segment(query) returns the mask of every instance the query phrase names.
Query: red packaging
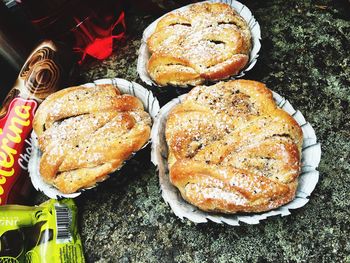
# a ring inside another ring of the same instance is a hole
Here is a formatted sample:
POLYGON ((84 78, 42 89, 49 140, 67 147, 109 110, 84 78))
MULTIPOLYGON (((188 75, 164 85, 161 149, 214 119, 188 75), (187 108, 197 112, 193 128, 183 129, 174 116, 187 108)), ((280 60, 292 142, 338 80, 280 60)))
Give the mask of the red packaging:
POLYGON ((0 205, 12 203, 28 203, 28 198, 32 186, 30 180, 27 170, 28 163, 31 152, 31 144, 30 135, 32 128, 32 121, 38 105, 50 94, 58 90, 63 85, 62 81, 67 77, 68 71, 64 70, 67 65, 66 54, 61 50, 51 41, 44 41, 30 54, 19 74, 14 86, 5 99, 0 112, 0 205))
POLYGON ((125 29, 124 14, 123 10, 124 0, 57 0, 53 1, 41 0, 22 0, 20 6, 30 19, 33 25, 42 36, 55 40, 63 41, 71 46, 73 51, 78 55, 80 65, 84 60, 87 55, 101 60, 106 58, 113 53, 113 43, 124 36, 125 29))

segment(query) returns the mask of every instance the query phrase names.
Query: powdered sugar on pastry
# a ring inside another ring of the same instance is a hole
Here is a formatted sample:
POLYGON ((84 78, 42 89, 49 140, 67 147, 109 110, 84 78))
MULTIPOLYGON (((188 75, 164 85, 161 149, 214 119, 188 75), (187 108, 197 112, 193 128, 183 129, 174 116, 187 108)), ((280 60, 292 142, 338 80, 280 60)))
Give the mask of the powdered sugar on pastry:
POLYGON ((169 150, 169 156, 168 161, 170 180, 179 190, 184 199, 203 210, 228 213, 245 212, 257 212, 269 210, 282 205, 292 200, 296 190, 301 163, 302 132, 300 127, 292 117, 277 107, 272 97, 272 92, 259 82, 243 80, 221 82, 211 86, 199 86, 191 90, 182 103, 178 104, 170 113, 166 125, 166 139, 169 150))
POLYGON ((251 34, 248 26, 242 17, 237 14, 234 9, 228 5, 223 3, 201 3, 191 5, 190 7, 182 11, 173 12, 167 15, 158 22, 155 32, 150 37, 147 42, 148 47, 152 54, 148 64, 148 71, 153 80, 158 84, 163 86, 169 84, 181 86, 190 85, 194 85, 202 83, 206 80, 214 80, 223 79, 236 74, 245 66, 249 58, 249 52, 251 48, 251 34), (186 72, 191 72, 191 74, 186 74, 186 72))
POLYGON ((55 93, 48 97, 39 107, 33 123, 34 130, 38 136, 39 147, 43 154, 40 161, 40 174, 47 183, 54 185, 63 193, 73 193, 80 189, 85 188, 105 179, 109 174, 119 168, 125 160, 129 158, 132 153, 140 149, 149 140, 151 121, 150 116, 143 109, 142 103, 135 97, 128 95, 121 95, 118 89, 111 85, 98 85, 92 88, 80 87, 68 88, 55 93))

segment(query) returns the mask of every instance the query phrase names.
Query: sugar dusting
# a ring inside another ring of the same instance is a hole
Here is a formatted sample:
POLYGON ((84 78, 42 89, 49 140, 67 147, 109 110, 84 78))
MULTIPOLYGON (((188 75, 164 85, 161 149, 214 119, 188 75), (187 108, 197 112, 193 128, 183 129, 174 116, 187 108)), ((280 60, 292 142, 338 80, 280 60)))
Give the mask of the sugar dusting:
POLYGON ((248 26, 244 20, 228 5, 218 7, 217 4, 203 3, 205 4, 195 4, 185 10, 173 12, 163 18, 159 23, 155 33, 149 38, 148 43, 150 49, 155 57, 159 55, 168 57, 166 59, 158 60, 154 70, 150 71, 150 75, 154 77, 159 75, 159 72, 167 72, 172 76, 169 82, 186 82, 190 83, 197 79, 195 75, 191 78, 185 80, 177 79, 176 72, 187 72, 185 68, 189 68, 203 77, 210 73, 216 73, 223 72, 230 63, 233 57, 237 55, 243 55, 248 56, 251 46, 251 34, 248 26), (171 67, 174 65, 180 65, 183 67, 171 67))
POLYGON ((59 98, 48 105, 50 112, 46 117, 45 124, 46 130, 38 139, 40 148, 43 153, 40 166, 40 172, 47 181, 51 182, 63 172, 68 173, 72 180, 68 180, 63 187, 76 190, 86 187, 84 179, 80 170, 86 168, 95 169, 95 179, 99 178, 99 172, 104 164, 109 163, 110 168, 108 173, 112 172, 118 168, 115 164, 119 165, 133 153, 139 149, 148 139, 151 122, 150 115, 140 107, 141 103, 134 96, 131 101, 129 95, 122 95, 113 85, 98 85, 92 88, 71 88, 59 98), (122 151, 127 148, 127 152, 122 151))
POLYGON ((179 181, 173 180, 173 183, 179 187, 185 187, 185 198, 202 208, 216 211, 222 209, 229 209, 233 211, 251 211, 251 207, 259 207, 265 205, 266 210, 274 206, 290 200, 284 199, 291 196, 289 186, 297 177, 300 171, 300 157, 298 153, 300 134, 294 130, 300 130, 295 126, 291 116, 281 113, 273 101, 269 99, 269 93, 262 92, 260 88, 252 86, 244 89, 239 85, 240 81, 231 81, 210 86, 199 86, 191 90, 182 103, 177 106, 169 116, 166 128, 166 135, 169 151, 177 158, 168 164, 171 172, 173 163, 181 164, 181 160, 186 160, 186 167, 193 165, 193 171, 179 181), (205 172, 195 173, 198 165, 205 168, 205 172), (263 101, 272 104, 268 106, 264 105, 263 101), (211 208, 204 206, 211 202, 211 208), (227 204, 231 204, 234 207, 228 208, 227 204))

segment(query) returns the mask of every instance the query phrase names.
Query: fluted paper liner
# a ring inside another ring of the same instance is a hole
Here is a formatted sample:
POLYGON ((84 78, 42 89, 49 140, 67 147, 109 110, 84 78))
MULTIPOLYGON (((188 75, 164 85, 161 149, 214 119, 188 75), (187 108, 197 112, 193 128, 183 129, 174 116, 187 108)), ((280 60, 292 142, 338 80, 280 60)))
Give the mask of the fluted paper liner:
POLYGON ((240 214, 239 213, 231 215, 205 212, 186 202, 181 196, 177 188, 170 183, 169 176, 168 165, 167 161, 168 151, 165 135, 165 129, 167 117, 171 110, 185 98, 186 94, 174 99, 162 107, 153 125, 151 134, 152 144, 151 160, 157 167, 162 196, 166 203, 168 203, 175 214, 181 219, 186 218, 196 223, 204 223, 210 220, 217 223, 225 223, 231 225, 237 226, 242 222, 249 224, 257 224, 262 220, 268 217, 277 215, 286 216, 290 214, 290 209, 295 209, 304 206, 309 200, 308 198, 314 189, 319 179, 319 172, 316 170, 320 161, 321 155, 321 148, 317 140, 314 129, 305 119, 300 111, 294 109, 288 101, 277 93, 273 92, 273 96, 278 106, 287 112, 296 120, 301 127, 303 132, 302 161, 302 170, 299 178, 299 182, 295 198, 294 200, 278 208, 262 213, 240 214))
MULTIPOLYGON (((237 75, 232 76, 231 79, 235 79, 244 76, 246 72, 253 68, 257 61, 259 51, 261 47, 260 38, 261 40, 261 35, 260 26, 252 14, 248 7, 237 1, 233 0, 210 0, 204 2, 210 2, 215 3, 220 2, 225 3, 229 5, 239 13, 244 19, 247 23, 250 29, 252 37, 252 48, 249 55, 249 60, 247 64, 244 69, 240 71, 237 75)), ((137 64, 137 71, 142 81, 149 85, 160 86, 153 81, 148 73, 147 68, 147 64, 149 59, 151 55, 149 50, 147 46, 147 40, 153 33, 157 25, 158 21, 164 17, 167 13, 153 22, 144 30, 140 48, 139 49, 139 54, 137 64)), ((180 11, 186 9, 193 4, 191 4, 169 12, 180 11)))
MULTIPOLYGON (((140 85, 134 82, 130 82, 123 79, 115 78, 113 79, 103 79, 97 80, 92 83, 83 84, 86 88, 93 87, 99 84, 111 84, 118 88, 122 94, 129 94, 139 98, 142 102, 146 111, 149 113, 153 121, 154 121, 157 114, 160 108, 159 103, 156 97, 151 92, 140 85)), ((32 183, 36 190, 43 192, 47 196, 55 199, 64 197, 67 198, 74 198, 80 195, 81 191, 75 193, 69 194, 65 194, 61 192, 53 186, 46 183, 42 178, 40 174, 39 169, 40 158, 42 153, 38 147, 38 140, 36 135, 33 130, 31 138, 32 138, 32 150, 31 157, 29 161, 28 168, 32 183)), ((144 148, 150 141, 143 146, 144 148)))

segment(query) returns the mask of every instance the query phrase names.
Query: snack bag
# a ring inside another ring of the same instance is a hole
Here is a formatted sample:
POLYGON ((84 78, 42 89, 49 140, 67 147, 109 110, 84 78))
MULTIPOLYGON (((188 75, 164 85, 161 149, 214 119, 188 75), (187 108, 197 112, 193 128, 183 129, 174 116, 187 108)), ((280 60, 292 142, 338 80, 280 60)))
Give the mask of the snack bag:
POLYGON ((31 188, 31 184, 27 170, 28 163, 31 152, 31 148, 30 133, 32 129, 32 122, 35 111, 40 103, 49 95, 63 86, 62 80, 67 79, 69 72, 67 69, 71 66, 71 61, 65 49, 59 48, 51 41, 44 41, 31 53, 20 72, 14 86, 10 91, 4 101, 0 110, 0 205, 12 203, 21 203, 28 198, 31 188))
POLYGON ((35 263, 39 262, 62 263, 78 263, 85 262, 83 254, 81 240, 77 228, 77 209, 72 199, 64 199, 60 201, 52 199, 38 206, 34 207, 15 205, 10 205, 0 206, 0 263, 11 262, 31 262, 35 263))

